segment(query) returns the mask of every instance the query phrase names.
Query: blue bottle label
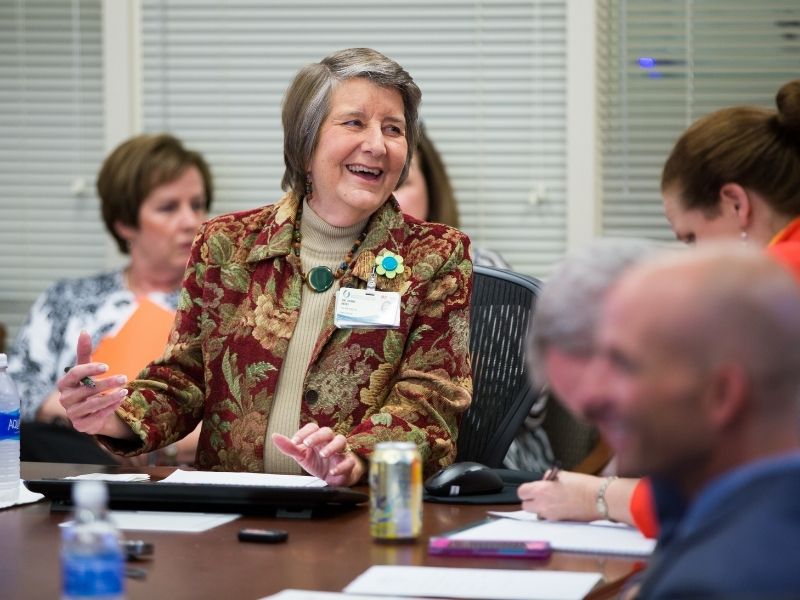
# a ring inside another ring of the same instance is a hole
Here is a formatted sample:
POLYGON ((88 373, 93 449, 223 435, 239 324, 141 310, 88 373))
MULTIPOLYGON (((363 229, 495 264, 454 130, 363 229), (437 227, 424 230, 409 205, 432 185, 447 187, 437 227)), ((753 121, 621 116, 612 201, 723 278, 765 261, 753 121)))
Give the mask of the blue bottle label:
POLYGON ((109 551, 99 554, 85 555, 74 553, 65 553, 62 558, 63 596, 72 598, 121 597, 124 591, 124 567, 121 553, 109 551))
POLYGON ((0 412, 0 441, 20 441, 20 411, 16 410, 8 413, 0 412))

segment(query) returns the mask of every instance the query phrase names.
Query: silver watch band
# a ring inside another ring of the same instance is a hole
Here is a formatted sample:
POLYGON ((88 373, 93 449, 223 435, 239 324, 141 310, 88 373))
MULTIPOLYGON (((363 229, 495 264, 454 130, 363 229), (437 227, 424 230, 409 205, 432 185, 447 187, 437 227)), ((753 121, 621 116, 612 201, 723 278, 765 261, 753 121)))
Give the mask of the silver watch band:
POLYGON ((608 476, 602 481, 596 495, 596 509, 602 519, 606 520, 610 519, 607 502, 605 496, 607 489, 611 482, 619 478, 616 476, 608 476))

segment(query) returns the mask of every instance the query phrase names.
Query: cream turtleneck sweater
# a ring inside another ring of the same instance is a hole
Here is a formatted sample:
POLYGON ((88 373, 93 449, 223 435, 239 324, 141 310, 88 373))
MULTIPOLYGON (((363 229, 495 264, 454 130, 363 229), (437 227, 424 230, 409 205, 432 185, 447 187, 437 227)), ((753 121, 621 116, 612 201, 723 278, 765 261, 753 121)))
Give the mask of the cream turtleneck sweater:
MULTIPOLYGON (((339 287, 339 280, 335 279, 331 288, 321 293, 314 292, 306 285, 302 285, 300 313, 296 327, 289 342, 287 353, 278 380, 267 428, 264 455, 265 473, 298 474, 303 471, 294 460, 282 454, 274 445, 271 438, 273 433, 280 433, 290 437, 298 430, 304 380, 315 344, 323 326, 326 311, 339 287)), ((368 218, 347 228, 332 226, 319 217, 304 200, 303 212, 300 229, 302 240, 300 251, 300 258, 303 270, 306 274, 315 266, 328 266, 334 273, 366 225, 368 218)))

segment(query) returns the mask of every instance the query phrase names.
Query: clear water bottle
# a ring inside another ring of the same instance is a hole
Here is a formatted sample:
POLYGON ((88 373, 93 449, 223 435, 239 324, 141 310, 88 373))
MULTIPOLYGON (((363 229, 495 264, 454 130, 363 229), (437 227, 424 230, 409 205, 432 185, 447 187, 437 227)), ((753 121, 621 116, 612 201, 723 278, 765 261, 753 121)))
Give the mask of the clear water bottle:
POLYGON ((63 529, 61 557, 62 565, 62 600, 119 600, 124 598, 124 556, 120 545, 121 535, 108 516, 107 509, 108 491, 105 483, 101 481, 85 480, 74 483, 72 492, 75 511, 73 523, 63 529))
POLYGON ((20 469, 20 399, 15 386, 7 371, 8 357, 4 354, 0 354, 0 502, 9 501, 16 501, 19 491, 20 469))

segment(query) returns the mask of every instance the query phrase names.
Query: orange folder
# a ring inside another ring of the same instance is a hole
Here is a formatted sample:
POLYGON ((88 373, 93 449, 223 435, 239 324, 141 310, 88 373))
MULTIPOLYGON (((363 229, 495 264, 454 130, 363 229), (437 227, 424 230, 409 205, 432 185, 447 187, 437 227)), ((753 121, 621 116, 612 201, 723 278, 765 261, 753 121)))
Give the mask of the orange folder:
POLYGON ((175 311, 169 310, 143 296, 137 299, 137 307, 117 332, 102 339, 97 346, 93 355, 93 361, 103 362, 109 365, 108 373, 113 375, 124 374, 131 380, 135 379, 141 370, 153 360, 160 357, 164 351, 175 316, 175 311))

